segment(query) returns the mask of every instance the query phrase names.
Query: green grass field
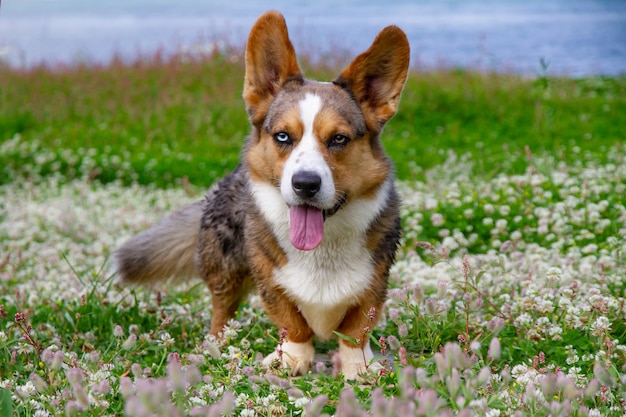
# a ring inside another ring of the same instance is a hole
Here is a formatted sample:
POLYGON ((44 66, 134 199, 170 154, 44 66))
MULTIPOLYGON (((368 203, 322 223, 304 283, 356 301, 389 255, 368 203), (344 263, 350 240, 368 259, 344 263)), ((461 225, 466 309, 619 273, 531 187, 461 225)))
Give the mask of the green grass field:
MULTIPOLYGON (((0 70, 0 136, 4 141, 13 138, 0 155, 2 184, 33 174, 61 173, 67 177, 89 176, 107 182, 120 178, 126 183, 170 185, 184 177, 203 188, 234 168, 249 127, 241 96, 244 69, 241 56, 234 54, 216 56, 203 60, 154 59, 129 65, 118 62, 106 67, 71 67, 61 71, 42 68, 25 71, 0 70)), ((532 79, 511 75, 489 74, 457 70, 424 73, 415 71, 409 76, 399 113, 386 128, 384 139, 385 147, 396 162, 399 179, 423 179, 424 171, 444 162, 450 150, 459 155, 471 154, 477 174, 523 173, 527 164, 527 153, 541 154, 545 152, 569 164, 585 159, 603 160, 611 146, 621 145, 626 124, 626 78, 600 78, 574 80, 549 77, 545 74, 532 79)), ((332 80, 340 70, 307 66, 306 74, 315 79, 332 80)))
MULTIPOLYGON (((229 53, 201 59, 153 58, 129 64, 14 70, 0 66, 0 399, 1 416, 274 416, 278 415, 399 416, 620 416, 626 414, 626 85, 626 77, 571 79, 539 74, 533 77, 455 70, 410 73, 398 115, 386 127, 382 141, 395 162, 402 199, 403 245, 391 275, 391 288, 381 324, 369 334, 383 369, 357 382, 345 382, 333 367, 334 342, 317 342, 318 360, 310 374, 292 379, 284 370, 265 371, 259 360, 274 349, 278 335, 254 294, 229 325, 222 341, 207 337, 211 317, 210 294, 199 280, 155 289, 117 287, 108 258, 117 245, 178 207, 201 198, 205 188, 235 167, 248 127, 241 97, 243 70, 241 55, 229 53)), ((309 77, 330 80, 340 69, 305 64, 309 77)))

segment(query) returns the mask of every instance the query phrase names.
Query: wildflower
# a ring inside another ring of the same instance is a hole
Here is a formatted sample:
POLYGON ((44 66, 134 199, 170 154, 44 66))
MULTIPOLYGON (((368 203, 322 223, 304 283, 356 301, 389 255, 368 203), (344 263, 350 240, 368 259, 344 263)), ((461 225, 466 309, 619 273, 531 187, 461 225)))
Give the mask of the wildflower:
POLYGON ((240 417, 256 417, 257 415, 256 411, 254 409, 250 408, 246 408, 246 409, 241 410, 239 414, 240 417))
MULTIPOLYGON (((167 331, 163 331, 160 335, 159 337, 159 341, 164 347, 169 348, 175 344, 175 341, 170 335, 167 331)), ((129 338, 130 340, 130 335, 129 338)))
POLYGON ((41 376, 35 373, 31 373, 29 378, 39 393, 42 394, 46 392, 48 388, 48 384, 41 378, 41 376))
POLYGON ((74 400, 71 400, 66 403, 65 410, 67 416, 72 416, 77 414, 81 412, 81 408, 78 403, 74 400))
POLYGON ((61 367, 63 363, 64 359, 64 353, 60 350, 55 352, 52 360, 50 364, 50 368, 53 370, 59 370, 61 367))
POLYGON ((82 370, 81 370, 77 368, 70 368, 65 372, 68 380, 72 386, 82 385, 83 381, 84 381, 83 374, 82 370))
POLYGON ((395 336, 391 335, 387 337, 387 343, 389 344, 389 348, 394 351, 397 351, 401 346, 400 341, 395 336))
POLYGON ((495 334, 499 333, 499 331, 503 328, 505 323, 503 319, 499 317, 495 317, 488 321, 487 323, 487 329, 491 332, 495 334))
POLYGON ((427 242, 418 242, 414 244, 416 245, 414 246, 429 250, 433 252, 437 252, 436 251, 435 247, 431 244, 427 242))
POLYGON ((105 379, 94 385, 91 391, 101 395, 105 395, 109 393, 111 389, 109 382, 105 379))
POLYGON ((132 395, 134 390, 132 382, 130 378, 125 376, 120 378, 120 394, 121 392, 123 398, 127 399, 132 395))
POLYGON ((406 348, 402 346, 402 347, 399 348, 398 353, 399 360, 401 364, 401 365, 406 366, 408 362, 407 357, 407 353, 406 348))
POLYGON ((609 387, 612 387, 614 383, 614 380, 606 369, 599 361, 596 361, 593 368, 594 376, 603 384, 609 387))
POLYGON ((100 361, 101 357, 101 355, 100 351, 96 350, 95 350, 91 352, 90 351, 88 359, 89 361, 90 362, 96 364, 100 361))
POLYGON ((192 364, 196 366, 200 366, 204 364, 205 363, 205 359, 204 355, 198 354, 188 354, 187 358, 190 364, 192 364))
POLYGON ((384 336, 380 336, 379 341, 380 346, 381 350, 381 354, 384 355, 386 351, 387 347, 386 341, 384 336))
POLYGON ((324 406, 328 401, 328 396, 321 394, 323 395, 319 395, 312 399, 306 407, 305 415, 314 416, 321 415, 321 411, 324 406))
POLYGON ((528 326, 533 323, 532 322, 532 317, 527 313, 522 313, 515 319, 514 324, 518 327, 524 327, 528 326))
POLYGON ((124 335, 124 331, 120 325, 116 325, 114 328, 113 333, 115 337, 120 338, 124 335))
POLYGON ((593 378, 595 379, 590 380, 587 386, 584 390, 584 395, 586 399, 593 399, 599 391, 600 389, 600 384, 598 380, 599 379, 593 378))
POLYGON ((368 318, 371 324, 374 321, 376 313, 376 308, 374 307, 370 307, 370 308, 368 311, 368 318))
POLYGON ((424 295, 422 288, 419 284, 416 284, 413 288, 413 298, 415 301, 415 302, 419 304, 420 303, 423 301, 424 295))
POLYGON ((601 336, 605 334, 611 330, 611 324, 608 318, 604 316, 600 316, 591 324, 590 329, 594 336, 601 336))
POLYGON ((437 283, 437 297, 438 299, 442 299, 446 296, 447 292, 447 288, 448 286, 447 282, 443 281, 444 280, 439 280, 437 283))
POLYGON ((427 314, 432 316, 436 314, 437 312, 437 303, 434 299, 430 298, 426 300, 425 306, 426 312, 427 314))
POLYGON ((592 244, 594 243, 590 244, 589 244, 582 248, 581 252, 584 254, 592 254, 597 252, 598 251, 598 247, 597 244, 592 244))
POLYGON ((124 341, 122 345, 122 349, 126 351, 130 351, 134 348, 135 344, 136 344, 137 338, 136 334, 132 333, 131 333, 128 338, 124 341))
POLYGON ((220 357, 220 351, 217 345, 212 342, 208 340, 204 340, 202 344, 201 343, 201 347, 203 354, 207 355, 214 359, 216 359, 220 357))
POLYGON ((451 375, 447 376, 445 382, 446 382, 446 386, 451 397, 455 397, 459 390, 461 386, 461 378, 459 373, 456 368, 452 368, 451 375))
POLYGON ((561 269, 557 267, 550 267, 546 273, 546 276, 549 281, 557 281, 561 279, 562 273, 561 269))
POLYGON ((27 381, 24 385, 18 386, 16 387, 15 392, 18 396, 24 399, 27 399, 32 396, 36 394, 37 390, 35 386, 32 381, 27 381))
POLYGON ((166 369, 169 383, 173 390, 184 390, 187 384, 185 378, 179 358, 174 354, 170 354, 168 362, 166 369))
POLYGON ((444 223, 444 219, 442 215, 438 213, 433 213, 430 218, 430 220, 433 225, 433 226, 438 227, 442 226, 444 223))
POLYGON ((491 376, 491 372, 488 366, 484 366, 479 372, 479 373, 476 380, 479 386, 483 386, 484 385, 490 380, 491 376))

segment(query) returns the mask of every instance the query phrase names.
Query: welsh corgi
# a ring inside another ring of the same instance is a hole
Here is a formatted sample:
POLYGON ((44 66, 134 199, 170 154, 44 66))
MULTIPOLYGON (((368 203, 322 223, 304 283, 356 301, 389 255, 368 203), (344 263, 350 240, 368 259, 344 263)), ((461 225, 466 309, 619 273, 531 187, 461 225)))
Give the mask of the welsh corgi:
POLYGON ((140 284, 176 277, 200 275, 212 293, 213 314, 210 333, 218 337, 227 321, 232 318, 249 289, 256 288, 269 317, 286 335, 278 347, 263 362, 268 366, 279 363, 293 375, 307 373, 314 359, 313 337, 328 339, 340 335, 338 355, 344 377, 352 380, 367 369, 374 357, 364 330, 375 325, 386 299, 389 270, 395 258, 401 234, 398 196, 394 184, 392 164, 379 139, 383 126, 396 112, 409 69, 410 49, 406 34, 396 26, 385 27, 378 35, 368 50, 359 55, 331 83, 306 80, 299 67, 283 15, 271 10, 262 15, 251 29, 246 48, 243 96, 251 124, 251 131, 243 147, 242 160, 232 173, 213 185, 204 200, 177 211, 153 227, 131 238, 113 253, 120 282, 140 284))

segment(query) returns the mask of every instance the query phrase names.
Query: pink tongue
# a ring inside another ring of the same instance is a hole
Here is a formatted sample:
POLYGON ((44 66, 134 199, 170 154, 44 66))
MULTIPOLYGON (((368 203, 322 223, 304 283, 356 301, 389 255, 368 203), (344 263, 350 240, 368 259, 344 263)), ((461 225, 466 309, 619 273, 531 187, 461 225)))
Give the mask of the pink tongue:
POLYGON ((301 206, 292 206, 290 209, 290 239, 294 247, 301 250, 311 250, 316 248, 321 243, 323 236, 323 225, 324 221, 322 211, 316 208, 309 206, 303 205, 301 206))

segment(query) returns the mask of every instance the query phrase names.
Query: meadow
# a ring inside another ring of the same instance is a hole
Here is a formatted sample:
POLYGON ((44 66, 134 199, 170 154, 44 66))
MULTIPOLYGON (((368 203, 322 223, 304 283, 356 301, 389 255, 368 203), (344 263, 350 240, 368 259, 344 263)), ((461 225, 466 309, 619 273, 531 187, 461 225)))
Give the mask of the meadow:
MULTIPOLYGON (((282 369, 264 370, 259 360, 273 349, 279 337, 254 294, 229 324, 221 341, 207 336, 211 318, 210 293, 199 280, 151 289, 116 286, 109 258, 116 246, 178 207, 200 199, 212 182, 234 168, 248 127, 241 97, 242 58, 235 50, 203 57, 145 57, 134 62, 18 70, 0 67, 0 416, 282 416, 626 416, 626 77, 574 79, 550 74, 548 67, 534 77, 456 69, 411 72, 397 116, 386 127, 382 141, 395 162, 402 199, 403 243, 391 275, 389 297, 380 325, 368 332, 382 368, 358 381, 343 381, 334 364, 335 342, 316 342, 318 360, 308 375, 292 378, 282 369)), ((334 55, 321 64, 303 63, 307 74, 316 79, 332 79, 344 57, 334 55)))

